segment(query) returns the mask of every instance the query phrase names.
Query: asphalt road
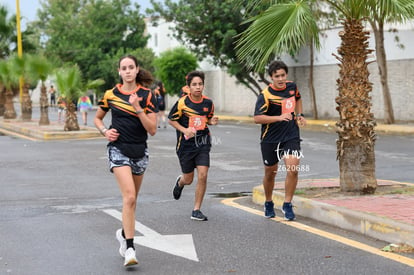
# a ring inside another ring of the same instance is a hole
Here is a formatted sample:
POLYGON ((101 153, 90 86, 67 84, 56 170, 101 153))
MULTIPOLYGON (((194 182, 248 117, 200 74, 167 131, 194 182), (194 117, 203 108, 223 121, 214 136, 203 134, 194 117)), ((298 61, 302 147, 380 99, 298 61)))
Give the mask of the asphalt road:
MULTIPOLYGON (((260 216, 222 203, 223 197, 249 194, 254 186, 260 184, 263 171, 260 159, 258 125, 224 123, 211 128, 215 145, 212 151, 207 193, 202 209, 209 218, 209 222, 198 222, 190 220, 195 186, 186 187, 180 200, 175 202, 171 193, 175 179, 179 172, 178 161, 174 151, 175 133, 172 128, 160 129, 155 137, 149 138, 150 166, 146 173, 137 206, 138 229, 136 233, 136 240, 148 245, 136 244, 139 266, 127 269, 122 266, 122 260, 118 254, 118 244, 115 238, 115 232, 121 225, 115 214, 121 212, 121 197, 113 176, 107 169, 104 139, 69 141, 36 142, 0 135, 0 274, 128 274, 132 271, 142 274, 349 274, 412 274, 412 267, 311 233, 293 228, 283 223, 267 220, 260 216)), ((377 178, 412 182, 414 175, 413 137, 379 136, 376 148, 377 178)), ((338 177, 338 164, 336 160, 335 134, 303 131, 303 165, 309 165, 308 171, 301 172, 301 178, 327 178, 338 177)), ((349 233, 341 232, 354 239, 379 247, 382 243, 349 233)), ((239 202, 249 208, 261 210, 261 206, 252 205, 247 195, 239 202)), ((298 222, 303 222, 313 226, 318 224, 299 217, 298 222)), ((279 174, 277 179, 281 181, 285 175, 279 174)))

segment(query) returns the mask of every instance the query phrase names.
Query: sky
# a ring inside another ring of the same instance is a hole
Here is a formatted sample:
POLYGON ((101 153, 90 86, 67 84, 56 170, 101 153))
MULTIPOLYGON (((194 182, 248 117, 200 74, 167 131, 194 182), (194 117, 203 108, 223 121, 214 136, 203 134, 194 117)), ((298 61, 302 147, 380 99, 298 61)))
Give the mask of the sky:
MULTIPOLYGON (((19 0, 20 12, 21 18, 21 25, 23 30, 25 29, 26 23, 35 20, 38 7, 39 9, 40 7, 39 0, 19 0)), ((10 15, 16 13, 16 0, 1 0, 1 4, 6 6, 8 9, 10 13, 10 15)), ((152 7, 150 0, 131 0, 131 3, 139 3, 139 4, 141 8, 141 12, 144 13, 145 9, 148 8, 152 7)), ((162 2, 164 1, 160 1, 158 2, 162 2)))

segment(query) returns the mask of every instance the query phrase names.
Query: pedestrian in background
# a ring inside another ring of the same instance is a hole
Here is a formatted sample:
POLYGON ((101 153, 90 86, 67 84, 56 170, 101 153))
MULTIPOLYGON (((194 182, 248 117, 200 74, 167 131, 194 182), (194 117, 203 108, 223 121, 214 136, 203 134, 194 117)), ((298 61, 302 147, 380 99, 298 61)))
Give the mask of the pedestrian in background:
POLYGON ((196 186, 194 207, 190 219, 202 221, 207 221, 208 218, 200 211, 207 185, 207 177, 210 164, 210 157, 211 139, 209 129, 207 125, 216 125, 219 118, 214 116, 214 105, 212 100, 203 95, 205 76, 203 72, 197 71, 192 71, 187 76, 187 84, 191 93, 180 98, 171 109, 168 117, 170 125, 176 129, 177 135, 177 141, 176 150, 179 161, 181 167, 182 175, 178 176, 173 189, 173 196, 177 201, 181 196, 182 191, 185 185, 190 185, 193 181, 195 168, 197 171, 197 186, 196 186))
POLYGON ((261 149, 264 166, 264 172, 263 185, 266 199, 264 209, 266 218, 271 218, 275 217, 274 204, 272 198, 275 179, 279 166, 279 161, 283 159, 285 165, 283 170, 286 170, 285 189, 285 196, 282 208, 285 220, 295 220, 295 215, 293 210, 292 201, 298 180, 299 164, 301 153, 300 141, 301 142, 298 124, 304 126, 306 121, 302 113, 302 103, 301 96, 297 87, 294 82, 287 81, 288 71, 286 64, 281 61, 273 61, 268 68, 268 73, 272 81, 261 93, 258 98, 255 106, 254 119, 255 123, 262 124, 261 131, 261 149))
POLYGON ((116 237, 120 244, 119 253, 124 259, 124 266, 130 266, 138 263, 134 245, 136 204, 144 173, 148 165, 149 157, 147 142, 148 132, 151 136, 155 135, 157 127, 156 123, 156 100, 149 89, 144 87, 150 85, 153 81, 150 73, 140 68, 136 57, 129 55, 120 58, 118 65, 118 72, 122 82, 112 89, 106 91, 99 103, 94 121, 95 125, 108 141, 107 150, 110 171, 114 174, 119 186, 122 196, 122 228, 116 231, 116 237), (108 111, 111 111, 111 124, 107 129, 103 120, 108 111))
POLYGON ((92 110, 92 106, 93 107, 89 96, 85 95, 83 95, 78 99, 77 106, 78 111, 81 113, 84 126, 85 125, 87 125, 87 119, 88 111, 92 110))
POLYGON ((56 90, 53 85, 51 85, 49 90, 50 98, 50 104, 52 107, 56 105, 56 90))
POLYGON ((167 124, 165 114, 166 105, 165 102, 165 96, 166 92, 164 88, 163 84, 160 80, 155 84, 154 93, 155 94, 157 101, 159 113, 158 111, 157 116, 157 122, 158 128, 162 128, 160 127, 166 128, 167 124))
POLYGON ((62 95, 60 95, 57 100, 58 112, 58 123, 65 120, 67 105, 66 98, 62 95))

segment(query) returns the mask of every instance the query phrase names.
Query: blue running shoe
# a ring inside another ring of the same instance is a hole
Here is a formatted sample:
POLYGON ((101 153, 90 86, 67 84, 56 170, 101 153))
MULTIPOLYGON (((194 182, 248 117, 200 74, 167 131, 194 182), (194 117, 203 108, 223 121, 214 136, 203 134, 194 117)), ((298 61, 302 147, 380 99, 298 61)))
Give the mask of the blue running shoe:
POLYGON ((291 221, 295 220, 295 215, 293 211, 293 207, 291 203, 284 202, 282 209, 282 213, 283 212, 285 216, 285 220, 291 221))
POLYGON ((265 202, 264 206, 265 216, 267 218, 274 218, 275 216, 274 205, 273 201, 267 201, 269 202, 265 202))

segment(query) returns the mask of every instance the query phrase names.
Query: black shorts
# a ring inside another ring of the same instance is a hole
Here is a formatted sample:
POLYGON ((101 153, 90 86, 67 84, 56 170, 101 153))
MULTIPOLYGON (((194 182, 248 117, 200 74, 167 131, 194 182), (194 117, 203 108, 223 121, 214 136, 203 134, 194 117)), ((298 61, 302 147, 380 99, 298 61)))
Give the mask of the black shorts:
POLYGON ((189 173, 193 172, 196 167, 199 166, 205 166, 209 167, 210 165, 210 155, 209 157, 210 150, 208 149, 209 150, 204 150, 189 152, 177 152, 181 168, 182 173, 189 173))
POLYGON ((288 141, 280 143, 261 143, 261 150, 262 154, 263 162, 265 166, 272 166, 276 164, 283 159, 284 156, 289 155, 301 156, 300 139, 293 139, 288 141))

